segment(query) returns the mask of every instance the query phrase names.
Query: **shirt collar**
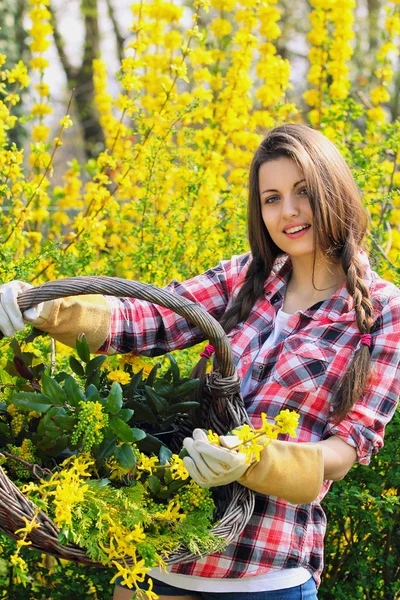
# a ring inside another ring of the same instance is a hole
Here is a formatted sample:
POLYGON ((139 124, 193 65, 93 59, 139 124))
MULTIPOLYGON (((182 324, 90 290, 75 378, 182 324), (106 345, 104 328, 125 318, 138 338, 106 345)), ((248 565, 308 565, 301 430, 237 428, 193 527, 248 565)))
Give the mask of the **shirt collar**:
MULTIPOLYGON (((303 312, 303 314, 315 320, 326 319, 330 321, 351 321, 355 320, 355 312, 353 299, 348 292, 344 283, 331 297, 324 301, 320 307, 316 309, 309 309, 303 312)), ((286 287, 290 278, 292 267, 290 256, 286 254, 278 257, 275 261, 269 277, 266 282, 264 290, 267 298, 270 299, 278 293, 282 300, 282 302, 286 292, 286 287)), ((371 268, 367 254, 364 250, 359 249, 358 256, 362 266, 363 272, 363 279, 369 289, 371 294, 375 287, 375 275, 371 268)))

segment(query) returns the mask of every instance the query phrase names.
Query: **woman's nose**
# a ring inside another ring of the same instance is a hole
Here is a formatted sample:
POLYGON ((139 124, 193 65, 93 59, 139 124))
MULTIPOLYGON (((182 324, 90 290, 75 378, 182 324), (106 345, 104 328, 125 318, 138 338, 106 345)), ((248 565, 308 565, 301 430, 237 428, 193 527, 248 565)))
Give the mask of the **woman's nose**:
POLYGON ((283 197, 282 210, 282 216, 285 218, 290 218, 299 214, 299 207, 298 200, 295 195, 290 194, 283 197))

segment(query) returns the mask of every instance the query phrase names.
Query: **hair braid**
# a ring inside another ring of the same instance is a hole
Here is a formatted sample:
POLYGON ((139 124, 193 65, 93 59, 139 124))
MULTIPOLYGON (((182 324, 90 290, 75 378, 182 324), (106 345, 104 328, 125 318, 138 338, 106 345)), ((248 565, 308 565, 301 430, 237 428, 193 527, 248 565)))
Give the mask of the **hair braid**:
MULTIPOLYGON (((346 283, 347 290, 353 299, 357 325, 361 334, 370 333, 374 322, 374 312, 368 288, 362 278, 362 271, 361 264, 357 255, 357 246, 351 231, 350 231, 342 252, 342 266, 347 278, 346 283)), ((362 394, 366 385, 370 369, 370 354, 368 346, 362 344, 356 352, 348 370, 342 380, 335 401, 336 406, 332 416, 337 421, 342 421, 362 394)))

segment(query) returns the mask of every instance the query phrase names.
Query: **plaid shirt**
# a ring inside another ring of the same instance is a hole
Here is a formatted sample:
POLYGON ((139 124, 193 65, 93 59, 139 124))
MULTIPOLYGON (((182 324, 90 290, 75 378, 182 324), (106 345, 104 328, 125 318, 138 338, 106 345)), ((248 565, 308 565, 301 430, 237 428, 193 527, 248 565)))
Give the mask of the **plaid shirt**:
MULTIPOLYGON (((264 351, 263 344, 272 331, 276 312, 282 305, 291 271, 291 261, 286 255, 278 259, 265 284, 265 293, 255 304, 246 322, 239 323, 229 334, 237 370, 242 379, 251 370, 251 393, 245 397, 246 408, 254 426, 261 427, 260 413, 265 412, 271 420, 283 409, 296 410, 300 415, 297 442, 317 442, 334 435, 356 448, 359 462, 366 465, 383 444, 384 428, 394 413, 400 393, 400 290, 371 270, 366 253, 360 249, 360 255, 364 268, 364 279, 368 286, 375 311, 375 322, 372 332, 371 356, 373 368, 366 390, 345 419, 337 426, 331 421, 332 401, 341 379, 361 342, 352 301, 344 285, 330 298, 292 316, 274 346, 264 351)), ((173 567, 173 572, 204 577, 239 578, 266 573, 271 569, 303 567, 309 569, 318 585, 323 565, 323 541, 327 520, 320 504, 332 482, 325 481, 316 500, 308 505, 294 505, 280 498, 257 494, 254 513, 239 539, 224 551, 190 563, 173 567)), ((107 297, 112 309, 111 334, 100 351, 125 353, 130 352, 152 356, 191 346, 205 339, 197 328, 170 310, 143 301, 107 297)), ((218 321, 238 293, 251 259, 248 253, 220 263, 217 267, 183 283, 174 281, 165 288, 200 304, 218 321)))

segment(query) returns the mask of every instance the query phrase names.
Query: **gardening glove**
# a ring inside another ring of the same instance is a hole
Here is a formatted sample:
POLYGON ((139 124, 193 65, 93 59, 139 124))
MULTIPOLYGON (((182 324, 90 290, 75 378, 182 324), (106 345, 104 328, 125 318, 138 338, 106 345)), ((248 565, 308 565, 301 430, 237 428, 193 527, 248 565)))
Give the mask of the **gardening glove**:
POLYGON ((16 301, 19 294, 31 288, 30 284, 18 281, 14 281, 0 286, 0 329, 6 336, 11 337, 18 331, 24 329, 24 321, 48 333, 55 339, 71 347, 75 347, 77 337, 84 333, 88 342, 90 350, 94 352, 98 350, 106 340, 110 331, 111 309, 105 297, 101 295, 91 295, 77 296, 48 301, 41 303, 26 311, 22 314, 16 301))
POLYGON ((84 333, 91 352, 96 352, 104 343, 110 334, 111 324, 111 306, 103 295, 83 295, 63 298, 52 301, 52 306, 47 317, 40 325, 36 325, 38 328, 48 333, 55 339, 68 346, 72 347, 76 347, 76 338, 84 333))
POLYGON ((51 307, 51 303, 41 303, 33 307, 22 313, 19 307, 17 300, 18 296, 34 286, 18 280, 15 280, 0 286, 0 330, 6 337, 10 337, 14 336, 16 332, 24 329, 26 322, 36 325, 44 321, 43 315, 45 312, 49 314, 51 307))
POLYGON ((274 440, 261 451, 260 461, 254 463, 238 478, 238 482, 256 492, 266 495, 276 496, 284 499, 293 504, 304 504, 312 502, 317 498, 323 482, 324 472, 324 465, 322 449, 317 443, 298 443, 274 440))
POLYGON ((195 429, 193 432, 193 438, 184 438, 183 445, 189 454, 189 456, 183 458, 185 467, 194 481, 201 487, 214 487, 229 484, 241 477, 249 467, 249 463, 246 460, 246 456, 236 450, 229 449, 229 445, 236 445, 240 442, 236 436, 220 436, 220 438, 229 438, 228 447, 221 447, 209 442, 206 435, 202 429, 195 429))

